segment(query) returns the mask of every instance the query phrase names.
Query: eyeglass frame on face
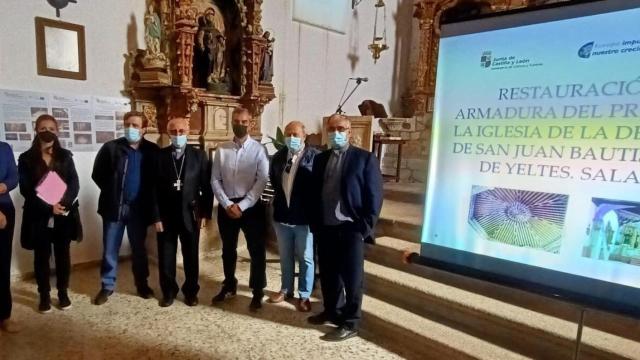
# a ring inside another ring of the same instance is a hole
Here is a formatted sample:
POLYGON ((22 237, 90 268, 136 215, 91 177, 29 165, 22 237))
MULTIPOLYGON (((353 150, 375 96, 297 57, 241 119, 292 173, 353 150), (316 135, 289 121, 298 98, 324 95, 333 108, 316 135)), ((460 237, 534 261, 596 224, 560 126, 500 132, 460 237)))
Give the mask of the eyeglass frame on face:
POLYGON ((327 128, 327 132, 331 133, 332 132, 345 132, 351 129, 351 127, 335 126, 330 126, 330 124, 327 128))

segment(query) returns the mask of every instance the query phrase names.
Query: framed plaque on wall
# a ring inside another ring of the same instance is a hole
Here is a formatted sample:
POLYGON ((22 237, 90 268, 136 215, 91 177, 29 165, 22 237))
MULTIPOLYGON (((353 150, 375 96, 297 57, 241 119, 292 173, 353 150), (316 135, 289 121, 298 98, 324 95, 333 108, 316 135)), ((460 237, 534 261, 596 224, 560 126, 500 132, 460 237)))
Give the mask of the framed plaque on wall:
POLYGON ((85 37, 84 26, 40 17, 35 17, 37 70, 38 75, 57 77, 79 80, 86 80, 86 66, 85 37))

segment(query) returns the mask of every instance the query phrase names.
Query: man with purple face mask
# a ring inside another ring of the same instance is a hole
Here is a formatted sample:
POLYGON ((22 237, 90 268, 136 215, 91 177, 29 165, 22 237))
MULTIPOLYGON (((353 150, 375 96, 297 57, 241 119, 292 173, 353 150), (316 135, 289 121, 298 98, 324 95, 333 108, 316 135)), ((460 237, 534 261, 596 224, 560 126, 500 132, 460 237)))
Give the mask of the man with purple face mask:
POLYGON ((124 114, 124 137, 105 143, 99 151, 95 159, 92 178, 100 190, 98 212, 103 218, 103 253, 101 271, 102 286, 93 303, 97 305, 103 305, 115 289, 119 253, 125 229, 126 228, 132 251, 132 271, 139 296, 146 299, 153 297, 153 291, 148 285, 147 279, 149 275, 147 253, 145 245, 147 227, 155 221, 151 211, 151 182, 153 181, 154 159, 158 151, 157 145, 144 139, 148 121, 143 113, 135 111, 124 114))

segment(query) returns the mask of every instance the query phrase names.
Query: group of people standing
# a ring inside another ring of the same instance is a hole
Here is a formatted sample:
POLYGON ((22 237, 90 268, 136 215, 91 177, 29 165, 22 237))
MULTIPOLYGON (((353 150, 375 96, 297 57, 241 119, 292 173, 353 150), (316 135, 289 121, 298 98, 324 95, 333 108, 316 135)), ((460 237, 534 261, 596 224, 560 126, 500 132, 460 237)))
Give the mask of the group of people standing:
MULTIPOLYGON (((249 286, 252 290, 251 311, 261 309, 266 285, 266 207, 259 199, 269 180, 275 191, 273 203, 273 224, 278 240, 281 268, 281 288, 267 301, 276 303, 295 298, 294 276, 296 259, 299 266, 297 310, 311 312, 311 297, 317 258, 324 310, 307 319, 312 324, 334 323, 338 328, 322 337, 330 341, 340 341, 356 335, 361 314, 364 268, 364 240, 372 236, 382 203, 382 177, 374 154, 349 144, 351 132, 349 119, 341 115, 334 114, 326 124, 330 149, 322 152, 305 144, 305 126, 296 120, 285 127, 286 147, 278 151, 269 163, 265 147, 247 134, 252 114, 246 109, 238 106, 232 113, 233 140, 219 145, 211 163, 203 151, 187 144, 189 121, 180 117, 169 120, 167 129, 172 145, 161 149, 144 138, 147 122, 143 113, 132 111, 124 116, 124 137, 105 143, 96 156, 92 176, 100 191, 98 211, 103 220, 103 253, 101 270, 101 288, 93 300, 96 305, 104 305, 115 290, 119 252, 125 229, 132 249, 132 268, 138 295, 146 299, 155 297, 148 283, 149 271, 145 241, 148 227, 152 226, 157 234, 159 277, 162 294, 159 306, 171 306, 181 289, 187 306, 198 305, 199 249, 200 231, 212 217, 214 195, 218 202, 217 221, 222 244, 224 282, 211 303, 220 303, 236 295, 238 281, 235 276, 239 231, 244 233, 251 260, 249 286), (180 288, 176 281, 176 256, 178 240, 182 250, 185 280, 180 288)), ((9 194, 18 184, 25 199, 21 239, 22 246, 34 251, 34 268, 40 296, 39 312, 51 312, 49 259, 52 247, 56 263, 58 307, 64 310, 72 307, 68 294, 70 264, 69 243, 83 238, 77 200, 79 183, 71 152, 61 147, 57 139, 58 124, 51 115, 43 115, 36 120, 36 136, 30 149, 20 155, 17 169, 11 148, 5 142, 0 144, 0 328, 8 333, 17 329, 11 320, 10 265, 15 213, 9 194), (37 186, 50 171, 56 172, 68 187, 59 203, 50 206, 37 195, 37 186)))

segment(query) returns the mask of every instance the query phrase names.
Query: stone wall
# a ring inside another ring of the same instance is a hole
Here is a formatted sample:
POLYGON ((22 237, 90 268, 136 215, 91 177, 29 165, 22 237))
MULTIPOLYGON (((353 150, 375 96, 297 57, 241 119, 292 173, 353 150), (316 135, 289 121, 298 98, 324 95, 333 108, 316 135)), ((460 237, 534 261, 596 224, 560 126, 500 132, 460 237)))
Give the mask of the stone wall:
MULTIPOLYGON (((432 112, 425 115, 417 116, 410 118, 398 118, 380 119, 381 126, 385 131, 385 135, 399 137, 407 141, 402 147, 401 165, 400 178, 401 182, 426 182, 431 140, 431 126, 432 112)), ((395 174, 398 154, 398 145, 385 145, 383 150, 382 169, 383 173, 391 175, 395 174)))

